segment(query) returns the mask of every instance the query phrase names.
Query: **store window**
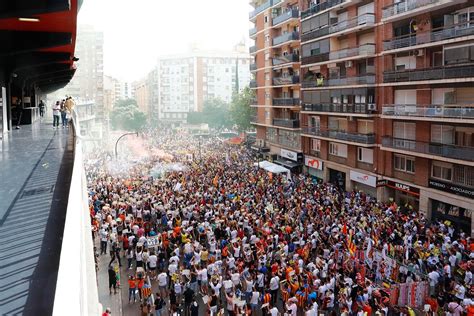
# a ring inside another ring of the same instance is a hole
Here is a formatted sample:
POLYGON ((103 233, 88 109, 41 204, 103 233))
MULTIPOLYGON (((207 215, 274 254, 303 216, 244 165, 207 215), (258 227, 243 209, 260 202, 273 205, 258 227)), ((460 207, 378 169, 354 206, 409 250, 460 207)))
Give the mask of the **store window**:
POLYGON ((415 158, 413 157, 402 155, 394 155, 394 168, 395 170, 409 173, 414 173, 415 171, 415 158))

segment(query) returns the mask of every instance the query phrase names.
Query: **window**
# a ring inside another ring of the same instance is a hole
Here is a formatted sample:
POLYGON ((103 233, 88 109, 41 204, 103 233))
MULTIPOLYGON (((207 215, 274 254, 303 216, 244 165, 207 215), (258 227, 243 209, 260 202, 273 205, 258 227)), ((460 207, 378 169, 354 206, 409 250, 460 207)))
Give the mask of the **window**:
POLYGON ((431 142, 435 143, 444 144, 453 144, 454 142, 454 128, 453 126, 443 125, 438 125, 434 124, 432 125, 431 126, 431 142))
POLYGON ((270 99, 270 93, 266 92, 265 95, 265 99, 268 100, 270 99))
POLYGON ((266 43, 270 42, 270 35, 266 34, 268 35, 265 35, 265 41, 266 43))
POLYGON ((268 61, 270 58, 270 54, 269 53, 265 53, 265 61, 268 61))
POLYGON ((474 167, 459 165, 454 165, 453 170, 453 182, 456 183, 467 186, 472 187, 474 187, 474 167))
POLYGON ((373 134, 374 132, 374 123, 373 121, 365 120, 358 120, 357 123, 357 129, 358 133, 365 134, 373 134))
POLYGON ((321 150, 321 140, 317 139, 311 139, 311 150, 316 152, 320 152, 321 150))
POLYGON ((373 149, 369 149, 361 147, 358 147, 358 161, 366 163, 373 164, 373 149))
POLYGON ((266 14, 264 17, 264 23, 268 23, 268 17, 266 14))
POLYGON ((266 110, 265 111, 265 120, 269 120, 270 118, 270 111, 266 110))
POLYGON ((330 142, 329 145, 329 154, 340 157, 347 158, 347 145, 338 143, 334 143, 330 142))
POLYGON ((434 179, 435 178, 447 181, 452 181, 452 164, 437 161, 433 161, 432 166, 432 170, 431 175, 434 179))
POLYGON ((394 155, 394 169, 400 171, 411 173, 415 173, 415 158, 409 156, 399 155, 394 155))
POLYGON ((395 138, 413 140, 417 139, 416 138, 416 123, 400 122, 394 122, 393 125, 393 134, 395 138))
POLYGON ((265 74, 265 80, 268 81, 270 80, 270 74, 271 73, 267 72, 265 74))

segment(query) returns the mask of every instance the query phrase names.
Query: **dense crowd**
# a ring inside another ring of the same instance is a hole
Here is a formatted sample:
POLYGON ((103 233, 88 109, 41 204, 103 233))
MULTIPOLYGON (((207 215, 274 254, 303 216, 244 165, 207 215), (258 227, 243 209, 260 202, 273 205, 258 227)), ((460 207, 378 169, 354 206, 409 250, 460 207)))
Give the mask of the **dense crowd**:
POLYGON ((121 283, 129 288, 130 304, 140 299, 142 315, 180 311, 187 315, 217 315, 226 311, 228 315, 437 315, 474 315, 472 278, 474 243, 470 236, 456 230, 447 222, 431 222, 409 205, 398 205, 393 201, 380 202, 361 192, 343 192, 332 184, 320 183, 304 175, 292 175, 291 179, 259 169, 254 155, 243 147, 228 144, 215 138, 198 143, 196 139, 184 133, 151 133, 143 150, 151 154, 126 168, 111 168, 116 162, 100 154, 87 164, 91 215, 95 238, 101 240, 100 255, 110 254, 109 277, 111 294, 116 285, 117 271, 115 265, 126 265, 127 273, 121 283))

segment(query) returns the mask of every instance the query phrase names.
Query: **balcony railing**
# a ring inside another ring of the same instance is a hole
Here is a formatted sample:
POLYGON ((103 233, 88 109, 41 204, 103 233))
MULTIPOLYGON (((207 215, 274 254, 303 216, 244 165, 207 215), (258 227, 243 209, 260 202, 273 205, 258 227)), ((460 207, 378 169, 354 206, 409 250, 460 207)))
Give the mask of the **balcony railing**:
POLYGON ((273 26, 294 18, 298 18, 299 16, 299 10, 297 9, 291 9, 293 10, 289 10, 278 16, 273 19, 272 24, 273 26))
POLYGON ((251 37, 257 33, 257 28, 253 28, 249 30, 249 36, 251 37))
POLYGON ((316 63, 320 63, 322 62, 329 61, 329 53, 322 53, 324 54, 320 54, 303 57, 301 59, 301 63, 304 65, 316 63))
POLYGON ((324 103, 319 104, 302 104, 302 111, 324 112, 333 113, 343 113, 364 114, 373 114, 375 111, 375 104, 358 103, 354 104, 346 104, 324 103))
POLYGON ((273 120, 273 125, 276 126, 284 127, 289 128, 299 128, 300 124, 300 121, 296 119, 286 119, 276 118, 274 119, 273 120))
POLYGON ((273 1, 271 0, 269 0, 267 1, 256 8, 255 9, 255 10, 249 13, 249 18, 251 19, 255 17, 256 15, 265 10, 269 8, 273 5, 273 1))
POLYGON ((250 71, 255 71, 257 69, 257 65, 255 63, 251 63, 249 67, 250 71))
POLYGON ((251 98, 250 100, 250 104, 251 104, 255 105, 259 103, 258 102, 257 98, 253 97, 255 98, 251 98))
POLYGON ((300 137, 298 137, 295 139, 288 139, 287 137, 283 136, 279 136, 278 139, 269 139, 267 136, 266 140, 267 142, 280 145, 294 149, 299 150, 301 149, 301 144, 300 137))
POLYGON ((349 77, 343 78, 330 78, 328 81, 328 86, 350 85, 360 85, 371 84, 375 84, 375 75, 366 75, 364 76, 349 77))
POLYGON ((384 19, 400 14, 417 9, 423 7, 441 2, 442 0, 403 0, 383 8, 382 11, 384 19))
POLYGON ((304 19, 311 16, 335 6, 336 6, 342 3, 347 2, 347 0, 328 0, 330 1, 323 2, 312 6, 307 10, 301 12, 301 19, 304 19))
POLYGON ((255 80, 251 80, 249 84, 249 87, 252 88, 257 88, 257 84, 255 80))
POLYGON ((350 48, 343 49, 335 51, 331 51, 329 54, 329 58, 330 60, 334 60, 357 56, 363 56, 373 54, 375 54, 375 44, 365 44, 358 47, 350 48))
POLYGON ((471 65, 451 66, 441 67, 425 69, 416 69, 397 71, 388 71, 384 72, 384 83, 397 82, 415 81, 426 80, 437 80, 457 78, 463 78, 474 77, 474 65, 470 64, 471 65))
POLYGON ((299 62, 300 60, 300 56, 296 54, 291 54, 293 55, 288 55, 284 56, 274 57, 272 60, 274 66, 294 62, 299 62))
POLYGON ((321 28, 316 29, 306 33, 302 33, 301 37, 301 41, 302 43, 307 41, 321 37, 329 34, 329 27, 328 25, 321 28))
POLYGON ((298 98, 274 98, 273 101, 273 106, 299 106, 300 102, 300 99, 298 98))
POLYGON ((373 25, 375 21, 375 15, 372 13, 367 13, 347 20, 341 21, 331 25, 329 31, 331 33, 336 33, 345 30, 366 25, 373 25))
POLYGON ((468 147, 453 145, 443 144, 439 144, 403 139, 397 138, 393 138, 385 135, 382 139, 382 146, 390 148, 404 150, 424 154, 440 156, 455 159, 471 161, 474 161, 474 147, 468 147))
POLYGON ((455 105, 451 105, 447 106, 443 105, 427 105, 421 106, 404 104, 402 105, 391 105, 382 107, 382 115, 391 116, 411 116, 416 117, 439 118, 467 119, 474 119, 474 105, 469 106, 455 105))
POLYGON ((258 121, 258 118, 256 114, 252 114, 254 115, 250 115, 250 122, 255 123, 259 122, 258 121))
POLYGON ((299 40, 299 33, 297 32, 288 32, 290 33, 285 33, 281 35, 274 38, 273 41, 273 45, 279 45, 286 42, 295 40, 299 40))
POLYGON ((251 46, 249 49, 249 53, 251 54, 256 52, 257 50, 256 46, 251 46))
POLYGON ((388 41, 384 41, 384 50, 390 50, 403 48, 408 47, 455 38, 465 36, 474 35, 474 23, 467 24, 465 23, 455 25, 443 27, 434 29, 429 32, 424 32, 414 33, 398 37, 388 41))
POLYGON ((312 127, 306 127, 302 129, 302 133, 311 135, 340 140, 365 144, 375 144, 375 134, 369 134, 351 133, 342 131, 330 130, 322 130, 318 128, 312 127))
POLYGON ((277 86, 278 85, 288 85, 295 84, 299 83, 299 76, 291 76, 287 77, 279 77, 273 78, 273 85, 277 86))

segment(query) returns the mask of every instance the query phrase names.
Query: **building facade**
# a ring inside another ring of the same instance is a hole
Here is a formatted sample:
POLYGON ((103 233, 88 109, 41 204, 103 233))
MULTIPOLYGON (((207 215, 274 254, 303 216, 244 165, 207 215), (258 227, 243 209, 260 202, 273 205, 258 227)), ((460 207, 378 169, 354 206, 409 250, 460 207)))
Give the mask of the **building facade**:
POLYGON ((158 100, 158 119, 163 122, 173 124, 186 123, 188 112, 202 111, 205 100, 212 98, 218 98, 230 103, 233 91, 240 90, 249 85, 250 79, 250 58, 248 53, 236 50, 235 52, 224 53, 193 51, 187 54, 159 58, 156 74, 152 75, 158 88, 157 92, 155 88, 154 98, 158 100))
POLYGON ((256 80, 253 84, 257 92, 257 137, 273 158, 303 164, 304 171, 324 181, 333 182, 347 190, 362 190, 382 200, 392 199, 403 204, 408 202, 431 219, 446 220, 470 233, 473 227, 474 167, 474 7, 473 1, 448 0, 418 1, 414 0, 354 1, 343 0, 317 1, 299 1, 300 71, 301 102, 296 102, 294 112, 298 112, 299 126, 300 150, 279 144, 281 129, 273 119, 280 109, 268 101, 268 90, 275 92, 275 87, 268 88, 266 81, 266 62, 281 52, 266 44, 266 35, 279 34, 270 24, 278 15, 278 8, 295 8, 292 0, 256 2, 250 20, 256 22, 256 28, 250 31, 257 44, 251 50, 256 58, 256 80))
POLYGON ((106 113, 110 113, 113 109, 117 101, 121 99, 120 84, 119 80, 116 79, 110 76, 104 75, 104 110, 106 113))

